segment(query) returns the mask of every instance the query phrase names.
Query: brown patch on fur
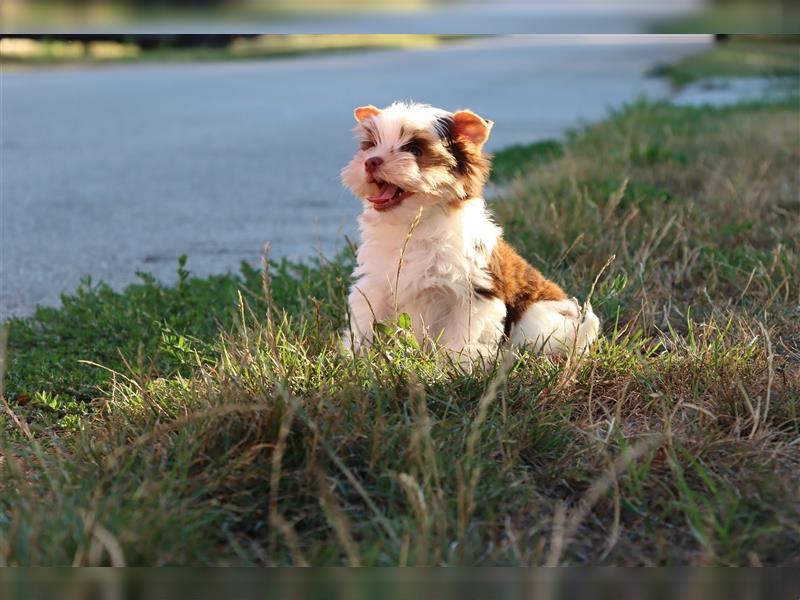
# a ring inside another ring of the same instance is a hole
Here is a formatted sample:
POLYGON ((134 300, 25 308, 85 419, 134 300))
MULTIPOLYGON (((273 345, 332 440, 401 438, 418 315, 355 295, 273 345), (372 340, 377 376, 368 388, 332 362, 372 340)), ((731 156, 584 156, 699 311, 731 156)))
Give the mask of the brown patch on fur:
POLYGON ((455 122, 451 116, 445 116, 438 119, 434 127, 439 136, 443 146, 456 162, 452 169, 463 185, 464 193, 462 197, 450 203, 450 208, 458 208, 463 200, 481 196, 483 186, 491 168, 491 155, 482 151, 482 144, 477 144, 458 132, 455 122))
POLYGON ((490 155, 482 152, 480 147, 461 136, 455 137, 451 126, 444 138, 433 137, 425 130, 414 132, 413 137, 407 144, 414 142, 420 146, 422 154, 416 158, 418 164, 421 169, 430 168, 447 168, 452 170, 463 184, 464 190, 464 195, 450 204, 454 208, 460 207, 462 200, 480 196, 491 166, 490 155))
POLYGON ((417 163, 421 169, 430 168, 446 168, 451 169, 456 166, 456 162, 453 156, 441 147, 439 140, 432 140, 425 136, 416 136, 411 142, 417 143, 422 151, 421 155, 416 157, 417 163))
POLYGON ((371 146, 368 144, 376 145, 379 139, 379 132, 373 120, 367 120, 367 121, 360 123, 354 130, 361 143, 361 148, 366 149, 371 146))
POLYGON ((421 169, 434 168, 451 168, 454 166, 454 162, 451 156, 437 153, 431 153, 423 151, 422 155, 416 157, 417 163, 421 169))
POLYGON ((567 296, 558 285, 547 279, 536 269, 516 253, 512 247, 503 240, 499 238, 490 258, 488 270, 493 282, 492 290, 475 290, 480 296, 500 298, 505 304, 507 311, 504 327, 505 335, 509 335, 513 324, 517 322, 528 307, 535 302, 549 300, 563 300, 567 296))
POLYGON ((464 188, 464 196, 462 200, 481 196, 483 187, 491 169, 491 156, 483 152, 479 147, 465 139, 459 138, 453 142, 451 151, 456 158, 459 177, 464 188))

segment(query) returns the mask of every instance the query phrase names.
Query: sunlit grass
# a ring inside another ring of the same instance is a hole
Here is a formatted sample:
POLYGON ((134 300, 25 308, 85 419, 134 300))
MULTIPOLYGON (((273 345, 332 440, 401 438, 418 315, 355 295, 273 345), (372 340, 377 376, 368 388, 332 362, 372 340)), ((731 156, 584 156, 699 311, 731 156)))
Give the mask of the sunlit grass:
POLYGON ((63 65, 86 65, 106 63, 140 61, 213 61, 287 57, 317 53, 350 51, 374 49, 407 49, 433 47, 466 37, 453 35, 406 34, 269 34, 253 37, 240 37, 223 47, 173 47, 166 43, 160 47, 144 49, 132 42, 39 40, 30 38, 0 38, 0 58, 4 64, 11 66, 63 65))
POLYGON ((712 109, 638 103, 570 136, 557 147, 515 148, 497 158, 508 176, 492 207, 513 245, 571 292, 583 298, 604 266, 591 302, 603 319, 603 336, 584 360, 564 362, 507 350, 471 373, 415 345, 399 323, 387 323, 374 349, 356 358, 341 353, 337 336, 344 325, 350 254, 319 264, 272 263, 268 276, 249 267, 242 274, 196 280, 180 265, 180 284, 168 289, 149 278, 121 293, 88 283, 60 309, 42 309, 31 319, 11 321, 0 471, 0 561, 6 564, 185 564, 444 565, 637 564, 796 565, 800 557, 800 325, 800 125, 794 103, 712 109))
POLYGON ((774 41, 766 41, 762 39, 749 39, 745 35, 718 44, 711 50, 687 57, 673 64, 661 65, 652 70, 653 74, 667 77, 676 85, 683 85, 709 78, 764 77, 793 77, 800 83, 800 36, 791 44, 785 37, 774 41))

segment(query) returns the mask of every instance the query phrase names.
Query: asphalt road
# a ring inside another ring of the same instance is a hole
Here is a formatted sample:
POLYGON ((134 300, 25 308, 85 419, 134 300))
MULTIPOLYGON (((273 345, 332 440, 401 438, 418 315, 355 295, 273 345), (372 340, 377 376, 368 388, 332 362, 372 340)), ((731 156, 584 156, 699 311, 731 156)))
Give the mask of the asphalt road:
POLYGON ((2 194, 0 276, 0 318, 29 313, 37 303, 56 304, 62 291, 72 291, 85 274, 119 287, 135 280, 135 271, 148 270, 167 282, 173 279, 179 254, 188 253, 190 270, 200 275, 235 270, 242 259, 258 263, 263 242, 271 240, 274 256, 306 257, 320 248, 328 254, 342 244, 343 234, 353 234, 359 204, 341 188, 337 175, 355 148, 350 134, 353 107, 363 104, 385 105, 396 99, 415 99, 450 109, 468 107, 496 122, 489 149, 560 135, 583 121, 596 120, 641 94, 657 98, 670 94, 664 83, 644 77, 655 62, 672 61, 703 48, 707 39, 677 39, 525 36, 463 42, 432 50, 390 51, 251 62, 122 66, 4 73, 2 77, 2 194))

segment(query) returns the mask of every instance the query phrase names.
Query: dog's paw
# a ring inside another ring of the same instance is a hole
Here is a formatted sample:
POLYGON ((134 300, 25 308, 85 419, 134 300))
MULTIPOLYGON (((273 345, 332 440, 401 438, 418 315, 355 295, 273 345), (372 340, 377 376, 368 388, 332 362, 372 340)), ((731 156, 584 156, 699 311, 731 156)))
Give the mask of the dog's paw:
POLYGON ((339 337, 338 342, 339 351, 346 356, 353 356, 358 353, 358 350, 360 345, 349 330, 345 330, 339 337))
POLYGON ((339 348, 342 353, 348 356, 355 356, 361 353, 372 344, 372 339, 365 336, 362 336, 348 329, 343 331, 339 337, 339 348))
POLYGON ((578 330, 577 345, 583 350, 588 349, 591 344, 595 341, 599 334, 600 328, 600 319, 594 314, 591 304, 588 300, 583 306, 582 312, 583 317, 578 330))

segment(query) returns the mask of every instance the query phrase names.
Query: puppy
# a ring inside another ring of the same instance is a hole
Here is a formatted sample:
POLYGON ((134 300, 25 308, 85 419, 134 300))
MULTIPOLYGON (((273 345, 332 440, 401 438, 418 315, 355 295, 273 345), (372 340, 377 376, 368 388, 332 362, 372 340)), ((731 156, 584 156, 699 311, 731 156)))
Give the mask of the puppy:
POLYGON ((493 356, 504 338, 519 346, 530 345, 547 354, 564 356, 585 351, 598 335, 599 321, 587 303, 582 312, 577 302, 523 259, 503 240, 501 228, 492 221, 481 192, 490 168, 490 157, 482 151, 493 123, 466 109, 453 113, 423 104, 395 103, 383 110, 368 105, 354 110, 359 148, 341 175, 343 184, 364 204, 359 223, 361 237, 353 283, 349 297, 350 325, 344 344, 356 352, 373 341, 373 324, 406 313, 411 316, 413 334, 421 344, 433 344, 466 361, 493 356))

